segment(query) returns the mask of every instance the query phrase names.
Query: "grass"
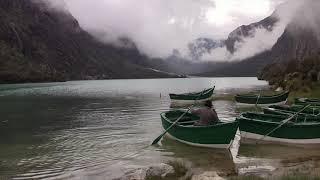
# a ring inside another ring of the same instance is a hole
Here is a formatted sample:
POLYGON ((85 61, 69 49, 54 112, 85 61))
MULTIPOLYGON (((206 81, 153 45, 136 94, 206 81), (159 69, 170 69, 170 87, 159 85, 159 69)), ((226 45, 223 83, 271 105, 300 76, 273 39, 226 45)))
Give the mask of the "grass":
POLYGON ((249 176, 240 176, 227 178, 230 180, 320 180, 320 176, 316 176, 300 175, 287 175, 276 177, 277 176, 272 177, 264 178, 258 176, 254 176, 253 175, 249 176))
POLYGON ((294 103, 294 99, 299 97, 314 98, 320 98, 320 83, 316 83, 318 84, 314 84, 312 89, 309 89, 311 90, 307 92, 303 91, 297 91, 291 92, 289 96, 288 101, 290 104, 294 103))
POLYGON ((316 177, 304 175, 299 175, 297 176, 294 175, 290 176, 284 176, 280 177, 280 180, 320 180, 320 177, 316 177))

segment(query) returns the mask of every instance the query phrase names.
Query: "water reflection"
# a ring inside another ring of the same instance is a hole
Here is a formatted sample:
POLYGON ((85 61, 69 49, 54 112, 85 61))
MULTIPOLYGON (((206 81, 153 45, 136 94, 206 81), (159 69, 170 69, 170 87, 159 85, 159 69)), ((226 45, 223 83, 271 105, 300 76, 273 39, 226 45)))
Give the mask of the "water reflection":
MULTIPOLYGON (((217 93, 222 93, 243 87, 250 88, 257 88, 265 85, 265 82, 258 81, 254 78, 197 78, 194 79, 129 80, 93 81, 82 81, 58 83, 7 85, 0 86, 0 178, 59 178, 86 177, 91 178, 111 177, 124 172, 129 167, 149 165, 156 162, 163 162, 172 157, 185 158, 200 168, 215 168, 222 172, 234 173, 234 163, 227 151, 200 149, 182 145, 178 143, 163 141, 163 147, 149 147, 151 141, 162 132, 162 128, 159 113, 169 109, 170 101, 166 95, 170 92, 174 93, 181 92, 195 91, 206 88, 210 85, 215 84, 217 93), (160 99, 160 92, 163 96, 160 99)), ((214 104, 221 120, 233 120, 238 113, 234 111, 234 103, 229 101, 215 101, 214 104)))
POLYGON ((170 157, 180 158, 186 161, 191 163, 193 168, 201 168, 201 171, 216 171, 222 174, 227 175, 231 175, 236 173, 235 164, 234 164, 232 155, 229 150, 221 149, 200 148, 187 145, 175 141, 169 138, 165 137, 161 142, 162 146, 161 147, 163 152, 171 152, 172 154, 166 155, 170 157))

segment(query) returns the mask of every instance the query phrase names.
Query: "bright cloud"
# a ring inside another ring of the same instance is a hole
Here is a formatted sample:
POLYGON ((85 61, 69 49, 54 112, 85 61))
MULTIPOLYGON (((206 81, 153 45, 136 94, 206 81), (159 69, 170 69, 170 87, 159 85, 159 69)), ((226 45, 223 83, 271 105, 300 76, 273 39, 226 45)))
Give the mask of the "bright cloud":
POLYGON ((165 57, 171 54, 173 49, 178 49, 183 55, 187 55, 187 44, 197 38, 204 37, 214 39, 225 39, 231 31, 241 25, 255 22, 270 15, 277 5, 284 0, 138 0, 140 1, 129 0, 48 0, 54 2, 61 1, 65 1, 66 7, 79 22, 82 27, 106 43, 115 43, 121 37, 126 37, 134 41, 140 51, 152 57, 165 57))

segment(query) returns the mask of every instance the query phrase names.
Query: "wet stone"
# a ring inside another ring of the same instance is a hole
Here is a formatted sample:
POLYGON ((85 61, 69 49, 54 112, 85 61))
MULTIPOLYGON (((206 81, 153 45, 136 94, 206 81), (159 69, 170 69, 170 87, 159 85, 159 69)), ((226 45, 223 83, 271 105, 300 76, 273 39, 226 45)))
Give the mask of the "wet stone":
POLYGON ((221 177, 216 173, 218 172, 211 171, 207 171, 202 173, 197 175, 193 175, 191 180, 223 180, 225 179, 221 177))
POLYGON ((173 167, 167 164, 162 163, 160 164, 149 167, 147 171, 146 170, 146 174, 149 178, 149 176, 156 176, 161 177, 159 176, 163 177, 167 176, 169 174, 173 174, 175 172, 173 167))
POLYGON ((122 177, 114 179, 112 180, 144 180, 146 177, 146 168, 139 168, 137 169, 131 170, 125 173, 122 177))
POLYGON ((147 178, 145 177, 162 177, 162 178, 166 177, 166 176, 174 173, 175 172, 173 167, 167 164, 161 163, 162 164, 153 165, 149 167, 143 168, 134 169, 126 172, 122 177, 114 179, 112 180, 143 180, 147 178))

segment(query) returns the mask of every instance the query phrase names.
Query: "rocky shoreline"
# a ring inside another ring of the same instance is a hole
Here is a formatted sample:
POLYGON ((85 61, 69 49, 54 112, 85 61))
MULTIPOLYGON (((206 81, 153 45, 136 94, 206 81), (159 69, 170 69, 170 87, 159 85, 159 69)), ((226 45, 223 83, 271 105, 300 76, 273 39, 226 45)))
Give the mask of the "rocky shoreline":
POLYGON ((294 91, 300 91, 307 92, 312 90, 316 84, 320 83, 320 58, 314 57, 316 58, 308 58, 300 61, 298 60, 293 60, 283 63, 274 63, 267 66, 262 70, 257 79, 268 81, 271 86, 275 89, 279 87, 287 90, 294 91))

